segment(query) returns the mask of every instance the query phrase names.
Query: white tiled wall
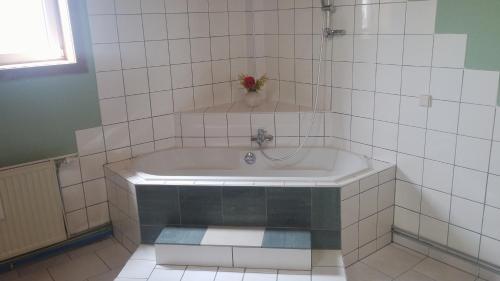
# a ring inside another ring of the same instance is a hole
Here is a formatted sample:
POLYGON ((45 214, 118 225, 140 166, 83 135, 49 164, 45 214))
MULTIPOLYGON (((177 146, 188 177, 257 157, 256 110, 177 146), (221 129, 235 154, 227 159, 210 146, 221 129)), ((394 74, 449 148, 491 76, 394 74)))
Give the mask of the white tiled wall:
POLYGON ((344 258, 344 264, 349 265, 371 254, 377 250, 385 246, 392 241, 391 228, 393 224, 394 212, 395 168, 391 168, 378 173, 343 187, 341 191, 342 251, 344 258))
MULTIPOLYGON (((460 34, 434 34, 437 0, 411 1, 358 2, 349 0, 335 2, 338 6, 333 20, 336 28, 345 29, 348 34, 329 40, 321 85, 321 117, 323 130, 312 134, 320 144, 335 145, 382 160, 394 162, 398 164, 395 219, 396 226, 430 240, 443 244, 493 263, 498 263, 499 257, 493 249, 500 249, 500 236, 488 229, 500 227, 490 219, 498 208, 500 164, 499 109, 496 105, 499 77, 499 72, 464 69, 467 36, 460 34), (420 95, 433 95, 432 107, 419 107, 420 95)), ((311 106, 314 87, 315 63, 318 57, 320 14, 317 1, 269 1, 265 9, 254 7, 254 34, 257 72, 266 72, 278 85, 272 93, 273 97, 283 102, 311 106), (266 28, 259 31, 258 22, 267 22, 266 28)), ((306 127, 298 113, 280 113, 275 118, 273 127, 267 123, 268 131, 277 136, 275 145, 297 144, 306 127)), ((253 130, 252 121, 257 113, 250 116, 228 114, 220 123, 222 127, 228 126, 230 146, 231 135, 246 136, 253 130), (240 126, 247 133, 238 135, 231 128, 249 121, 251 130, 240 126)), ((214 140, 206 141, 206 145, 228 145, 226 141, 218 142, 214 140)), ((211 131, 213 127, 206 125, 214 121, 205 122, 205 132, 211 131)), ((190 144, 199 145, 204 143, 190 140, 190 144)), ((243 144, 233 140, 233 144, 243 144)))
MULTIPOLYGON (((357 4, 353 1, 343 1, 336 13, 338 28, 345 28, 350 35, 335 38, 333 49, 333 87, 331 93, 331 111, 338 115, 326 114, 326 124, 339 124, 328 120, 334 116, 345 116, 350 127, 350 136, 345 134, 341 137, 351 150, 372 156, 377 159, 397 163, 395 225, 420 237, 440 243, 498 265, 500 244, 500 237, 496 231, 500 224, 491 220, 500 210, 497 201, 499 185, 500 142, 497 136, 499 130, 498 117, 500 110, 496 105, 499 77, 498 72, 464 69, 467 40, 467 36, 459 34, 434 34, 436 0, 420 1, 372 1, 368 4, 357 4), (428 108, 419 106, 420 95, 433 95, 432 106, 428 108), (343 74, 334 70, 342 68, 343 74)), ((344 131, 342 127, 326 128, 330 131, 344 131)))
MULTIPOLYGON (((319 129, 314 130, 310 144, 337 146, 397 164, 395 223, 398 227, 493 263, 498 263, 500 248, 499 224, 491 219, 500 207, 500 110, 496 105, 499 72, 464 69, 467 36, 459 34, 434 34, 437 0, 407 1, 371 1, 337 0, 333 21, 335 29, 346 29, 347 35, 327 40, 321 83, 319 129), (432 107, 419 106, 420 95, 433 95, 432 107)), ((273 100, 308 106, 312 105, 320 38, 321 14, 318 0, 246 0, 88 0, 103 126, 79 133, 80 162, 83 182, 102 177, 102 171, 92 168, 92 163, 112 162, 175 145, 192 146, 217 146, 250 145, 249 136, 257 127, 264 126, 276 137, 275 145, 297 145, 303 138, 309 116, 293 110, 276 114, 272 123, 269 116, 237 112, 224 115, 200 114, 182 119, 176 112, 233 102, 241 98, 241 90, 235 80, 239 73, 266 74, 271 78, 265 90, 273 100)), ((81 220, 84 200, 74 199, 69 209, 81 220)), ((84 186, 77 180, 65 193, 69 197, 84 193, 84 186)))
POLYGON ((138 210, 135 186, 113 172, 109 169, 105 167, 107 193, 109 197, 109 208, 110 218, 113 224, 113 234, 118 241, 122 243, 125 247, 131 251, 134 251, 139 245, 141 240, 140 233, 138 210))
MULTIPOLYGON (((108 209, 106 187, 104 180, 104 174, 101 174, 103 162, 104 153, 97 153, 89 157, 71 158, 59 164, 58 173, 67 224, 67 230, 70 235, 75 235, 98 226, 105 224, 109 222, 109 214, 108 209)), ((89 148, 87 149, 94 149, 95 147, 89 148)))

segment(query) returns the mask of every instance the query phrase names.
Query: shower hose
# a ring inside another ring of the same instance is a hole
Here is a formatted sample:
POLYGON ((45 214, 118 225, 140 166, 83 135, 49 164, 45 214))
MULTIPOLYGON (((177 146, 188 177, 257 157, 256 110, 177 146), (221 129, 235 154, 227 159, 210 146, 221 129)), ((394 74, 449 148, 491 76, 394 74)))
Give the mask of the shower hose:
MULTIPOLYGON (((259 148, 264 157, 271 161, 283 161, 294 158, 302 149, 310 136, 313 125, 315 123, 317 115, 318 100, 319 96, 320 83, 322 68, 323 56, 325 40, 326 35, 321 32, 321 42, 320 47, 319 60, 317 68, 318 68, 316 80, 316 89, 313 101, 313 110, 312 117, 309 124, 306 134, 303 141, 300 141, 300 132, 299 135, 299 139, 300 145, 292 151, 288 153, 275 156, 269 155, 261 145, 259 145, 259 148)), ((324 21, 325 23, 325 15, 323 15, 324 21)), ((321 30, 323 31, 324 26, 321 30)))

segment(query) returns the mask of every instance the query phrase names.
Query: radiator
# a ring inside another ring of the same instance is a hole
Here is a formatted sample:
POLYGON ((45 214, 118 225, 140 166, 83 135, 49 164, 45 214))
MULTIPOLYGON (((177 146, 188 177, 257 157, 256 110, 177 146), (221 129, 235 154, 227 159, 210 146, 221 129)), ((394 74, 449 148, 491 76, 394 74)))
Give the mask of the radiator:
POLYGON ((55 166, 52 160, 38 164, 0 171, 0 261, 60 242, 66 239, 62 202, 58 185, 55 166))

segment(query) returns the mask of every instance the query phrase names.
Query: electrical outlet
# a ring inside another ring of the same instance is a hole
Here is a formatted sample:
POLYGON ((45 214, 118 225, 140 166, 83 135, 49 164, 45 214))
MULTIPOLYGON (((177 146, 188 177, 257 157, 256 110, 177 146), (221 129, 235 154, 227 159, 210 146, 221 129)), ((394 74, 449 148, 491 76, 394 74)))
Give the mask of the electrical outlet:
POLYGON ((420 95, 419 98, 419 105, 422 107, 431 107, 432 105, 432 96, 430 95, 420 95))

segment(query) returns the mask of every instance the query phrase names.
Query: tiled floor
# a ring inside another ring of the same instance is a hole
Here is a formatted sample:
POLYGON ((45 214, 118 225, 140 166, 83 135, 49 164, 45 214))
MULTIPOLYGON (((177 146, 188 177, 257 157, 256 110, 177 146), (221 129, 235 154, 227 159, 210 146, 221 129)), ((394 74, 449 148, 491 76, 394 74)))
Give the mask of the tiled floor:
POLYGON ((113 239, 110 238, 72 251, 24 266, 20 267, 14 271, 5 274, 0 274, 0 281, 113 281, 131 255, 126 249, 113 239))
MULTIPOLYGON (((14 271, 6 274, 0 274, 0 281, 152 281, 268 281, 343 281, 344 269, 338 266, 341 262, 330 256, 331 252, 314 252, 313 257, 313 271, 301 271, 204 267, 164 266, 156 265, 154 259, 154 248, 150 246, 142 246, 132 255, 112 238, 54 257, 29 265, 21 267, 14 271)), ((397 245, 391 244, 363 260, 349 267, 345 271, 348 281, 470 281, 480 280, 469 274, 408 249, 397 245)))
POLYGON ((312 271, 302 271, 263 269, 225 268, 189 266, 166 266, 156 265, 155 261, 154 248, 150 246, 141 246, 131 258, 120 273, 115 281, 219 281, 321 281, 345 281, 345 272, 342 266, 342 261, 339 259, 340 255, 340 251, 320 251, 313 255, 313 260, 312 262, 314 266, 312 271))
POLYGON ((348 281, 389 281, 393 280, 398 281, 469 281, 482 280, 470 274, 423 255, 419 253, 395 244, 391 244, 357 263, 347 268, 346 273, 348 281))

